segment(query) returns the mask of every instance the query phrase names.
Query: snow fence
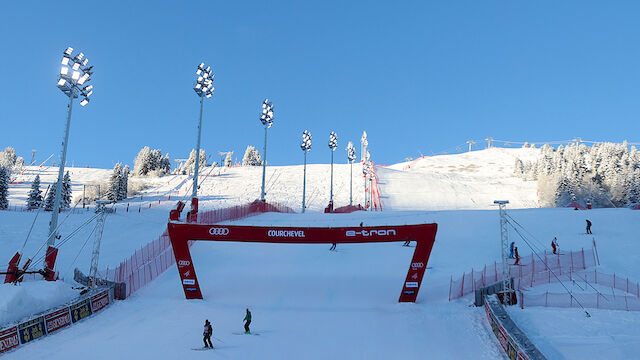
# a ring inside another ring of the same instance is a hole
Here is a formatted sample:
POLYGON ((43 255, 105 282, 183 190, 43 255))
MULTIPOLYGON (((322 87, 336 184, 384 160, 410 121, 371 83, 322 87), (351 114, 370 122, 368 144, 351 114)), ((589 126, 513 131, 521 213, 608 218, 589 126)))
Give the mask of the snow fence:
POLYGON ((484 305, 488 320, 494 333, 508 357, 510 359, 527 360, 525 359, 536 360, 546 359, 542 353, 537 349, 524 333, 520 330, 509 316, 496 295, 485 296, 484 305))
MULTIPOLYGON (((514 285, 517 290, 524 286, 533 286, 538 282, 553 277, 549 269, 558 275, 570 272, 586 269, 597 265, 597 251, 595 247, 586 251, 583 249, 566 253, 556 254, 549 253, 545 250, 543 254, 538 259, 533 253, 529 256, 521 258, 520 265, 509 265, 509 275, 514 278, 514 285)), ((502 264, 495 262, 493 264, 487 265, 481 270, 477 270, 471 269, 470 273, 464 273, 462 277, 456 280, 450 279, 449 301, 460 298, 477 290, 502 280, 502 264)))
MULTIPOLYGON (((567 293, 552 293, 548 292, 533 294, 527 292, 519 291, 520 303, 521 308, 529 306, 558 307, 565 308, 578 307, 583 306, 589 308, 634 311, 640 311, 640 283, 615 274, 608 274, 600 272, 594 269, 589 271, 581 271, 565 274, 561 279, 562 281, 579 283, 584 283, 585 288, 589 288, 589 284, 595 284, 612 288, 612 292, 608 295, 601 292, 588 294, 580 293, 573 293, 573 297, 567 293), (616 295, 614 289, 627 293, 623 295, 616 295), (576 302, 576 298, 580 303, 576 302)), ((558 282, 555 278, 549 278, 547 283, 558 282)), ((537 285, 544 284, 544 279, 540 279, 537 285)))
MULTIPOLYGON (((107 269, 99 273, 101 278, 118 283, 126 283, 126 298, 160 275, 175 263, 175 259, 167 230, 165 230, 161 236, 146 245, 122 262, 114 269, 107 269)), ((269 212, 277 212, 294 213, 291 209, 283 205, 260 202, 252 202, 254 203, 239 206, 202 212, 198 214, 198 223, 209 224, 214 224, 219 222, 244 218, 255 214, 269 212)), ((189 241, 189 247, 193 243, 189 241)))

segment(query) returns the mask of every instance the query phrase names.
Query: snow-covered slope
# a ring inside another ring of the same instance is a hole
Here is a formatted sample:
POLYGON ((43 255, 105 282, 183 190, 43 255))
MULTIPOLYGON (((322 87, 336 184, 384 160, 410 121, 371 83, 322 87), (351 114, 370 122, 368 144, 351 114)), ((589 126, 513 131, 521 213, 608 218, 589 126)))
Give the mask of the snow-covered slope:
MULTIPOLYGON (((3 358, 100 359, 127 358, 148 359, 217 357, 231 359, 388 359, 410 357, 441 359, 462 358, 502 359, 503 355, 481 308, 473 308, 469 297, 448 303, 449 278, 499 259, 499 231, 497 210, 427 211, 423 209, 490 208, 494 199, 509 199, 515 207, 526 207, 526 201, 535 201, 535 186, 510 176, 515 156, 535 156, 535 150, 491 150, 423 159, 404 172, 402 164, 377 169, 385 208, 383 213, 323 214, 319 211, 328 203, 328 165, 313 165, 309 167, 307 195, 313 205, 307 214, 265 214, 238 221, 245 224, 308 224, 312 226, 333 226, 343 224, 395 224, 438 222, 439 230, 417 304, 397 304, 397 299, 413 250, 394 243, 338 245, 338 252, 329 252, 327 246, 229 243, 196 243, 191 251, 205 299, 201 301, 185 301, 177 272, 171 269, 127 300, 116 304, 95 317, 7 354, 3 358), (215 352, 191 351, 200 346, 203 320, 210 319, 214 326, 215 352), (233 335, 241 330, 245 307, 250 307, 254 316, 252 328, 259 336, 233 335), (474 172, 460 171, 471 166, 474 172), (406 211, 385 211, 390 208, 406 211)), ((591 311, 593 322, 586 323, 580 310, 514 309, 516 319, 549 358, 615 358, 640 352, 640 336, 635 329, 640 314, 597 310, 591 311), (601 329, 595 336, 588 330, 601 329)), ((509 209, 511 215, 536 236, 543 248, 556 235, 563 249, 590 248, 591 236, 583 235, 585 217, 591 219, 598 242, 603 270, 640 280, 640 242, 636 229, 640 211, 605 209, 586 212, 567 209, 509 209)), ((100 264, 112 266, 162 232, 174 201, 190 193, 186 175, 148 179, 152 185, 141 198, 129 200, 131 212, 125 212, 126 202, 107 218, 100 264)), ((259 194, 260 168, 234 168, 218 174, 216 169, 201 185, 201 208, 218 208, 254 200, 259 194)), ((267 198, 299 210, 301 199, 301 166, 269 167, 267 179, 272 178, 267 198)), ((21 247, 34 213, 0 211, 0 259, 7 259, 21 247)), ((86 230, 60 248, 58 270, 64 272, 76 264, 85 271, 89 265, 90 243, 81 250, 90 231, 86 230)), ((336 204, 344 204, 348 199, 348 166, 338 165, 336 175, 336 204)), ((28 243, 24 254, 33 253, 46 234, 49 213, 43 213, 36 223, 33 241, 28 243)), ((63 235, 88 218, 91 214, 72 214, 63 227, 63 235)), ((93 181, 110 176, 110 170, 94 171, 93 181)), ((17 201, 22 188, 11 187, 12 202, 17 201)), ((531 252, 511 234, 525 256, 531 252)), ((362 193, 362 186, 354 181, 354 195, 362 193)), ((360 180, 360 168, 354 167, 354 179, 360 180)), ((9 290, 0 285, 0 298, 9 290)))
POLYGON ((433 210, 466 209, 492 209, 494 200, 509 199, 511 208, 527 208, 538 207, 537 187, 536 182, 523 180, 513 175, 515 159, 534 160, 540 150, 527 148, 516 149, 491 148, 483 150, 454 155, 445 155, 429 157, 411 162, 407 162, 377 169, 383 205, 383 209, 400 210, 416 209, 433 210))

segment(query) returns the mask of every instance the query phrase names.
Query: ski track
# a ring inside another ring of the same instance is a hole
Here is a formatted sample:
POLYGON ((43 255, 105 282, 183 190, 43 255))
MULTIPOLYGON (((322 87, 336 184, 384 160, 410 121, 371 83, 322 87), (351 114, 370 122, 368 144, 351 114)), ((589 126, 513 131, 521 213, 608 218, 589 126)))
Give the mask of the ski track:
MULTIPOLYGON (((536 185, 511 176, 516 155, 526 161, 536 157, 537 149, 493 149, 462 154, 428 157, 417 161, 411 169, 403 170, 407 163, 377 168, 384 213, 321 214, 329 199, 329 164, 310 164, 307 169, 307 214, 265 214, 227 223, 254 225, 349 226, 363 221, 366 225, 438 222, 439 229, 417 304, 398 304, 397 299, 414 248, 402 247, 400 243, 339 245, 337 253, 328 251, 329 245, 285 245, 199 242, 193 246, 192 255, 205 300, 185 301, 177 272, 172 268, 129 298, 80 323, 3 355, 7 359, 47 358, 51 359, 176 358, 264 359, 389 359, 402 357, 440 359, 501 359, 505 357, 487 322, 483 308, 470 307, 471 295, 448 303, 449 279, 499 259, 499 226, 493 199, 509 199, 508 212, 536 236, 536 246, 545 247, 557 235, 562 249, 591 248, 592 237, 584 235, 584 218, 590 217, 598 244, 602 270, 640 280, 640 243, 636 231, 640 211, 605 209, 584 212, 567 209, 530 209, 537 204, 536 185), (215 350, 210 352, 190 350, 201 345, 204 318, 213 322, 215 350), (252 329, 261 336, 233 336, 233 332, 243 332, 244 309, 248 306, 253 311, 252 329)), ((589 320, 578 309, 512 308, 508 312, 549 359, 634 358, 640 350, 640 336, 637 331, 640 313, 590 309, 589 320)), ((106 218, 99 268, 113 267, 164 231, 169 211, 179 199, 189 199, 191 180, 187 175, 171 175, 160 178, 131 179, 150 185, 140 196, 116 205, 118 211, 106 218)), ((200 210, 244 204, 260 197, 261 167, 217 168, 200 182, 200 210)), ((45 299, 70 297, 66 283, 25 282, 18 288, 0 284, 0 320, 18 316, 16 306, 38 311, 52 305, 45 299)), ((284 204, 299 212, 301 205, 302 165, 267 167, 267 200, 284 204)), ((35 213, 2 211, 0 215, 0 257, 8 260, 21 245, 35 213)), ((65 278, 70 278, 73 267, 88 270, 91 243, 81 252, 77 262, 72 263, 91 230, 88 226, 60 249, 57 268, 65 278)), ((57 168, 41 169, 33 167, 16 180, 24 182, 10 187, 10 205, 23 205, 34 175, 39 172, 44 189, 57 177, 57 168)), ((111 169, 70 169, 75 197, 82 193, 82 185, 108 180, 111 169)), ((349 165, 335 164, 334 195, 336 207, 349 203, 349 165)), ((32 254, 46 236, 49 213, 42 212, 24 254, 32 254)), ((353 164, 354 203, 364 203, 361 165, 353 164)), ((60 230, 67 234, 92 214, 72 214, 60 230)), ((512 234, 524 257, 531 252, 512 234)))

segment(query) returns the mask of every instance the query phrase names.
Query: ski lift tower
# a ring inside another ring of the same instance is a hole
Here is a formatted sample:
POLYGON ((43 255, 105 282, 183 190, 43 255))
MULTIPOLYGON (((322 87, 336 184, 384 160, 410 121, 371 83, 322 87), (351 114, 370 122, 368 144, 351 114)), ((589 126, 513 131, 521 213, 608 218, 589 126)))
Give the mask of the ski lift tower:
POLYGON ((109 200, 96 200, 96 211, 99 215, 97 219, 94 238, 94 248, 92 254, 90 269, 89 274, 89 287, 97 287, 97 272, 100 249, 101 240, 103 233, 104 225, 106 214, 106 210, 105 206, 112 202, 109 200))
POLYGON ((502 273, 502 280, 503 284, 501 293, 503 294, 503 303, 507 305, 512 305, 512 296, 513 292, 507 259, 509 255, 508 252, 508 237, 505 207, 510 202, 507 200, 496 200, 493 202, 499 206, 500 225, 501 245, 502 273))

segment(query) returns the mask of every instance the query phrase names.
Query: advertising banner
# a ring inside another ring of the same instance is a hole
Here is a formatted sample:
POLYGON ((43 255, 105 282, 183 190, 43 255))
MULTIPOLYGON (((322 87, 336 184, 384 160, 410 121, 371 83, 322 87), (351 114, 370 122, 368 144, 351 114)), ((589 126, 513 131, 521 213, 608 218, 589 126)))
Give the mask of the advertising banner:
POLYGON ((39 338, 46 335, 45 328, 44 315, 20 324, 18 326, 18 331, 21 343, 24 344, 28 342, 39 338))
POLYGON ((415 302, 417 298, 437 232, 437 224, 425 224, 385 226, 327 227, 287 227, 220 225, 212 225, 188 223, 182 223, 171 221, 168 225, 168 232, 186 299, 202 299, 202 295, 196 275, 188 243, 193 240, 251 242, 287 244, 374 243, 416 241, 416 246, 398 302, 415 302))
POLYGON ((86 299, 81 301, 70 306, 72 320, 74 324, 75 323, 82 319, 83 319, 91 315, 92 313, 90 305, 90 299, 86 299))
POLYGON ((91 297, 91 308, 93 313, 95 313, 99 311, 109 305, 109 292, 110 291, 106 290, 104 291, 91 297))
POLYGON ((67 308, 61 309, 45 315, 45 322, 46 326, 47 334, 50 334, 71 324, 71 320, 70 311, 68 307, 67 308))
POLYGON ((20 344, 18 336, 17 328, 16 326, 6 329, 0 331, 0 353, 8 351, 16 347, 20 344))

